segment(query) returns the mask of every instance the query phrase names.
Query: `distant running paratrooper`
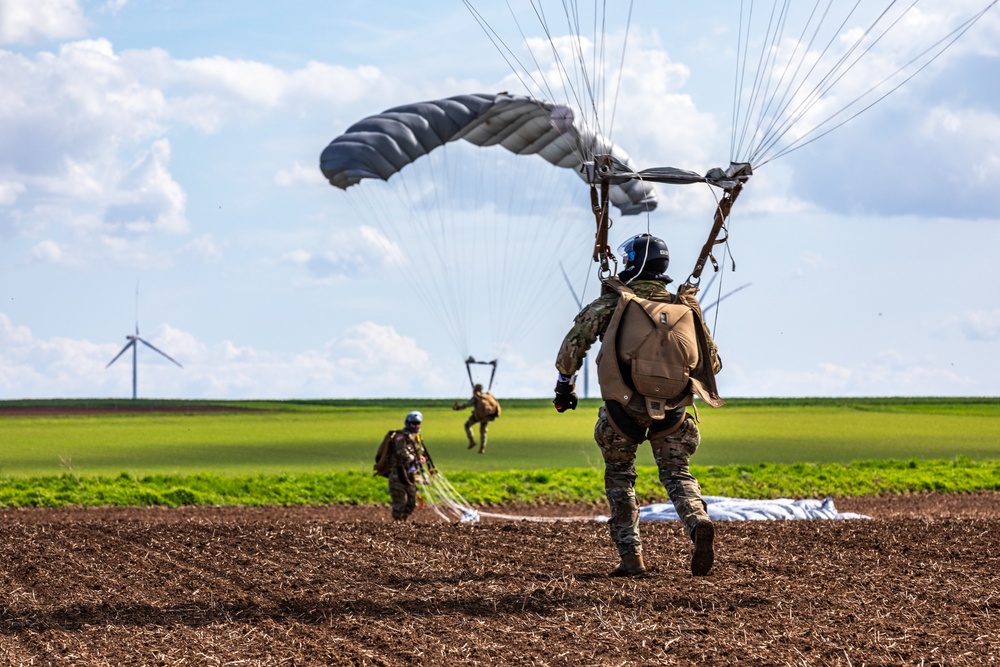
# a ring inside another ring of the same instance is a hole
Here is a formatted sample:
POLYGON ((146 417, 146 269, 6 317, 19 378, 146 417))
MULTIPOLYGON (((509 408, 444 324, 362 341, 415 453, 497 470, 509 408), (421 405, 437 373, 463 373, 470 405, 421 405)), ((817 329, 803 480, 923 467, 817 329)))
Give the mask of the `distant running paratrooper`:
POLYGON ((474 425, 479 424, 479 453, 484 455, 487 443, 489 423, 500 417, 501 407, 498 401, 490 391, 483 391, 483 385, 478 383, 473 386, 473 395, 469 400, 461 404, 456 401, 453 405, 453 410, 459 410, 469 407, 474 408, 464 425, 464 429, 468 440, 468 450, 476 447, 476 441, 472 429, 474 425))

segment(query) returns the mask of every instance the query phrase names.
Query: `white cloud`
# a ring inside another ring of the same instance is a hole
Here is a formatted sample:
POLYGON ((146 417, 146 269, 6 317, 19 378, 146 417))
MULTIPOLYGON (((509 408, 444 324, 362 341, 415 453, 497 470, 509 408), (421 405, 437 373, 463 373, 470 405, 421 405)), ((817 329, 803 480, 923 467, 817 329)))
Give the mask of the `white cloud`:
POLYGON ((351 275, 367 275, 383 269, 394 270, 406 263, 406 257, 399 245, 375 228, 367 225, 356 228, 335 231, 327 237, 321 249, 316 250, 296 249, 283 254, 279 261, 304 267, 313 281, 318 284, 338 284, 351 275))
POLYGON ((1000 340, 1000 308, 992 310, 982 310, 965 313, 959 320, 959 327, 966 340, 986 342, 1000 340))
POLYGON ((274 183, 280 187, 315 186, 327 183, 318 166, 314 165, 310 166, 305 166, 296 161, 291 168, 284 170, 279 170, 274 177, 274 183))
MULTIPOLYGON (((0 134, 0 206, 9 207, 0 223, 5 234, 46 235, 36 242, 35 259, 64 262, 71 255, 79 267, 95 261, 120 262, 131 268, 138 260, 132 253, 150 254, 142 238, 189 233, 186 185, 174 175, 171 164, 172 145, 165 136, 169 128, 184 124, 208 132, 219 131, 233 119, 256 122, 295 101, 323 100, 325 107, 335 109, 374 90, 392 87, 376 68, 364 67, 355 69, 311 63, 297 70, 284 70, 265 63, 216 57, 178 61, 161 49, 116 52, 109 40, 99 38, 62 44, 57 53, 39 52, 32 57, 0 50, 0 124, 6 131, 0 134)), ((295 164, 291 171, 278 172, 274 180, 281 186, 321 184, 320 170, 295 164)), ((213 253, 203 242, 190 248, 213 253)), ((160 256, 153 263, 162 267, 170 262, 160 256)), ((339 263, 329 257, 316 260, 321 264, 339 263)))
POLYGON ((955 370, 950 363, 932 356, 916 356, 888 350, 850 365, 825 361, 820 361, 810 368, 799 370, 772 367, 768 368, 754 368, 751 374, 744 373, 740 365, 731 363, 720 377, 720 387, 724 395, 739 396, 921 396, 972 395, 983 393, 981 380, 955 370))
POLYGON ((62 264, 65 258, 65 250, 63 246, 53 240, 49 239, 36 244, 31 251, 31 255, 34 260, 46 263, 55 264, 62 264))
POLYGON ((70 38, 83 34, 86 28, 86 21, 78 0, 0 0, 0 44, 25 44, 41 40, 70 38))
POLYGON ((203 234, 184 245, 184 250, 207 261, 215 262, 221 260, 223 256, 223 247, 217 242, 212 234, 203 234))
POLYGON ((21 183, 17 182, 0 182, 0 206, 7 206, 15 203, 19 195, 25 190, 25 186, 21 183))
POLYGON ((148 152, 143 155, 121 179, 104 216, 108 223, 122 227, 129 232, 159 232, 177 234, 187 232, 189 227, 184 213, 186 194, 169 172, 170 144, 165 138, 154 142, 148 152))
MULTIPOLYGON (((321 347, 290 354, 276 354, 226 340, 212 344, 200 341, 192 334, 163 323, 142 337, 184 366, 180 369, 147 348, 138 348, 138 396, 209 398, 267 398, 413 396, 441 393, 444 383, 425 352, 412 339, 401 335, 391 326, 364 321, 345 330, 342 336, 321 347)), ((131 356, 127 353, 106 370, 105 365, 122 349, 119 342, 99 344, 65 337, 37 338, 27 327, 14 325, 6 314, 0 312, 0 398, 131 396, 131 356)))

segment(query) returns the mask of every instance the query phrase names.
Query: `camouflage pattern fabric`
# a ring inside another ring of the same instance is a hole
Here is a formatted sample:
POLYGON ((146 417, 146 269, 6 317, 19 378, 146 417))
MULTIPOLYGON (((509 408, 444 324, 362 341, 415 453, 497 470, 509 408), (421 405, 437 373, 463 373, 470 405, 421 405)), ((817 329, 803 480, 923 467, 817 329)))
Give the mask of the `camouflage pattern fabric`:
POLYGON ((479 423, 480 445, 480 451, 484 451, 486 447, 488 436, 489 421, 485 420, 479 421, 473 413, 464 424, 464 429, 470 445, 470 449, 475 444, 475 440, 472 429, 475 424, 479 423))
POLYGON ((388 490, 391 501, 392 517, 397 520, 403 520, 410 516, 416 507, 417 499, 417 493, 415 480, 421 451, 419 435, 404 430, 396 433, 393 439, 388 480, 388 490))
MULTIPOLYGON (((701 496, 700 486, 689 470, 689 460, 700 444, 700 432, 692 416, 685 414, 678 427, 660 433, 648 431, 654 423, 643 407, 639 411, 631 402, 622 409, 633 423, 617 425, 634 436, 629 438, 612 424, 605 407, 600 408, 595 429, 595 438, 605 462, 605 488, 610 507, 609 531, 620 555, 642 553, 639 525, 639 508, 634 489, 636 479, 635 460, 638 445, 649 438, 661 481, 690 535, 699 520, 708 518, 707 507, 701 496)), ((576 317, 557 354, 556 367, 560 375, 571 376, 579 370, 591 346, 603 336, 614 314, 619 298, 617 291, 605 286, 601 295, 582 310, 576 317)), ((635 294, 643 298, 668 303, 681 302, 701 312, 696 298, 697 288, 682 286, 677 297, 669 292, 662 281, 636 280, 629 285, 635 294)), ((705 333, 715 371, 721 368, 715 344, 706 328, 705 333)))
MULTIPOLYGON (((620 555, 642 553, 639 525, 639 507, 634 488, 636 479, 635 460, 639 443, 624 436, 614 427, 608 418, 606 407, 601 407, 595 429, 595 437, 605 462, 605 488, 610 507, 609 531, 620 555)), ((686 415, 677 429, 666 435, 652 434, 651 444, 660 479, 690 535, 699 520, 708 519, 707 506, 703 500, 698 482, 690 473, 688 465, 700 442, 700 435, 697 425, 691 415, 686 415)))
POLYGON ((402 467, 395 467, 390 471, 388 479, 388 489, 391 501, 392 518, 396 520, 405 520, 412 514, 416 507, 417 501, 417 491, 413 474, 407 473, 402 467))

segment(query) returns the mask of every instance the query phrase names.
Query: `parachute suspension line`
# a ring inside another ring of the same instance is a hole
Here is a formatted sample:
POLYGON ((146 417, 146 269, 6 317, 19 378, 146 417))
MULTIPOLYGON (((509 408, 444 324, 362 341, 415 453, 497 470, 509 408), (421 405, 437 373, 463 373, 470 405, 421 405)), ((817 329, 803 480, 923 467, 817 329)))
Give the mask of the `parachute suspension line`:
MULTIPOLYGON (((569 31, 575 33, 575 38, 573 42, 575 53, 574 64, 579 66, 578 76, 580 80, 575 84, 556 46, 556 42, 540 1, 536 0, 529 0, 532 6, 549 43, 553 59, 562 75, 564 81, 571 96, 575 101, 577 108, 584 112, 589 108, 594 117, 593 124, 584 119, 584 125, 594 127, 594 134, 601 134, 597 109, 592 83, 587 75, 580 37, 579 30, 573 28, 572 17, 568 9, 564 5, 564 11, 569 31), (580 87, 584 90, 585 94, 581 94, 580 87)), ((592 154, 595 152, 593 145, 584 148, 592 154)), ((581 155, 581 162, 589 159, 589 155, 581 155)))
MULTIPOLYGON (((465 5, 493 45, 522 85, 529 95, 533 95, 536 89, 548 89, 547 85, 540 84, 531 79, 533 86, 528 84, 521 75, 522 71, 530 77, 530 72, 479 12, 475 8, 470 0, 462 0, 465 5), (518 63, 516 67, 511 61, 518 63)), ((508 1, 507 5, 513 18, 514 14, 508 1)), ((527 41, 522 30, 522 39, 527 41)), ((535 60, 536 69, 541 70, 535 60)), ((529 51, 534 59, 534 54, 529 51)))
POLYGON ((621 57, 619 62, 619 66, 612 105, 612 109, 609 124, 608 137, 609 141, 612 139, 611 134, 613 131, 618 102, 621 89, 625 60, 628 43, 628 37, 630 33, 631 22, 634 5, 634 0, 630 0, 623 41, 621 57))
MULTIPOLYGON (((828 0, 825 10, 817 22, 800 59, 795 59, 800 47, 805 40, 806 34, 820 4, 817 0, 802 31, 797 39, 795 48, 785 63, 781 77, 775 86, 776 90, 781 88, 793 60, 797 60, 797 64, 789 79, 789 83, 785 85, 780 99, 776 105, 772 104, 777 95, 770 98, 767 107, 761 110, 758 129, 763 125, 767 111, 773 107, 777 109, 773 114, 767 128, 762 132, 758 145, 765 143, 768 136, 772 134, 781 117, 787 110, 832 44, 833 40, 826 44, 804 76, 799 77, 803 65, 819 34, 820 29, 828 16, 834 0, 828 0), (796 86, 795 80, 800 81, 796 86)), ((839 34, 862 0, 858 0, 834 34, 839 34)))
MULTIPOLYGON (((387 199, 362 187, 351 197, 345 198, 359 219, 372 220, 379 231, 374 240, 387 256, 396 256, 403 248, 396 244, 400 241, 397 234, 395 239, 385 221, 393 220, 393 216, 385 205, 387 199)), ((430 292, 427 285, 419 279, 418 270, 408 261, 409 255, 404 252, 404 260, 399 263, 399 268, 407 279, 408 284, 416 293, 419 300, 430 305, 431 311, 437 311, 438 317, 447 322, 448 311, 439 307, 440 299, 430 292)), ((455 323, 449 323, 448 330, 452 335, 455 323)))
MULTIPOLYGON (((865 40, 874 33, 875 28, 887 15, 890 8, 897 3, 893 2, 882 11, 878 17, 851 45, 838 59, 832 68, 825 74, 819 80, 798 104, 791 114, 786 113, 796 95, 801 92, 810 76, 834 44, 862 0, 858 0, 832 35, 806 74, 799 82, 790 96, 786 95, 787 101, 773 117, 770 126, 758 142, 758 146, 752 153, 750 159, 755 159, 771 147, 820 100, 835 85, 892 29, 919 0, 913 0, 912 4, 876 38, 872 40, 862 52, 853 58, 854 54, 865 40)), ((833 115, 835 116, 871 91, 868 91, 833 115)), ((822 24, 821 20, 816 27, 811 46, 822 24)), ((786 90, 791 89, 792 82, 786 90)))
MULTIPOLYGON (((760 163, 761 166, 772 160, 776 159, 805 146, 837 129, 877 104, 904 85, 936 60, 974 25, 1000 0, 992 0, 987 6, 963 22, 932 45, 925 49, 844 106, 792 143, 760 163), (829 123, 886 83, 933 51, 932 56, 891 88, 857 111, 817 134, 818 130, 829 123)), ((788 131, 789 127, 782 131, 779 137, 788 131)))
MULTIPOLYGON (((740 7, 740 27, 737 33, 736 63, 733 93, 733 102, 731 116, 730 149, 730 161, 736 161, 736 140, 739 115, 738 110, 738 103, 740 99, 740 90, 742 89, 745 76, 745 66, 747 55, 746 51, 749 44, 749 37, 744 39, 743 29, 744 23, 743 16, 745 0, 741 0, 740 7)), ((749 34, 749 19, 746 24, 749 34)), ((752 14, 752 2, 750 9, 752 14)))
MULTIPOLYGON (((769 20, 767 33, 768 37, 762 45, 754 75, 754 79, 751 88, 751 93, 747 105, 748 110, 744 118, 742 128, 739 133, 739 140, 737 146, 737 156, 742 152, 742 147, 750 130, 749 123, 751 114, 749 110, 755 108, 762 78, 765 73, 764 60, 765 54, 768 50, 768 42, 774 39, 771 32, 774 19, 774 4, 772 4, 772 11, 769 20)), ((745 53, 742 67, 746 68, 747 62, 745 53)), ((750 28, 749 22, 747 28, 747 35, 749 36, 750 28)), ((753 12, 751 7, 750 17, 752 18, 753 12)), ((749 37, 746 45, 749 47, 749 37)))
MULTIPOLYGON (((716 311, 712 321, 711 331, 714 337, 717 331, 719 314, 721 310, 719 306, 724 298, 728 297, 731 293, 723 296, 723 287, 725 279, 726 263, 725 259, 728 255, 731 265, 731 271, 735 272, 736 268, 735 258, 732 254, 729 239, 731 232, 732 218, 730 210, 725 227, 725 238, 715 243, 723 243, 723 259, 720 266, 712 276, 705 290, 706 295, 717 276, 719 282, 714 302, 702 311, 703 317, 711 308, 715 307, 716 311)), ((722 201, 716 198, 717 210, 722 201)), ((744 285, 733 292, 739 291, 748 285, 744 285)), ((731 209, 732 201, 728 204, 731 209)))
MULTIPOLYGON (((416 267, 411 274, 410 285, 424 292, 424 303, 429 304, 432 309, 437 310, 453 343, 460 348, 464 349, 468 347, 468 336, 461 324, 464 320, 455 314, 462 312, 462 299, 457 292, 456 281, 446 278, 437 286, 440 292, 435 294, 432 288, 422 276, 425 269, 422 265, 416 267)), ((446 208, 437 201, 437 188, 430 188, 436 203, 429 207, 420 204, 418 198, 412 195, 408 179, 400 172, 393 177, 397 182, 397 192, 420 236, 424 238, 438 240, 448 237, 441 231, 436 232, 434 227, 442 228, 441 218, 446 208), (433 225, 427 215, 420 212, 429 209, 436 212, 437 225, 433 225)), ((430 259, 436 270, 448 271, 453 262, 449 261, 440 242, 421 243, 433 253, 432 257, 421 257, 422 263, 430 259)), ((427 159, 426 168, 434 173, 436 165, 433 159, 427 159)), ((394 227, 389 220, 382 233, 389 235, 394 227)), ((445 160, 444 151, 440 151, 439 159, 445 160)), ((397 234, 398 239, 405 244, 406 240, 397 234)))
MULTIPOLYGON (((540 91, 544 91, 550 100, 561 99, 561 96, 557 96, 545 76, 544 70, 538 61, 535 53, 529 46, 527 50, 542 81, 536 81, 531 72, 473 5, 471 0, 463 0, 464 4, 530 96, 535 96, 540 91), (522 73, 529 79, 531 86, 522 73)), ((558 68, 568 81, 568 73, 555 47, 551 32, 549 30, 542 11, 532 0, 531 5, 545 32, 552 49, 552 54, 558 68)), ((508 0, 507 5, 508 11, 521 36, 522 44, 529 45, 529 40, 508 0)), ((578 108, 585 108, 574 87, 570 85, 570 90, 578 108)), ((582 154, 579 147, 573 147, 583 163, 590 157, 582 154)))
POLYGON ((471 505, 454 487, 441 471, 436 470, 432 473, 421 473, 418 478, 421 488, 435 514, 448 522, 457 521, 463 523, 477 523, 483 517, 506 520, 552 523, 557 522, 594 522, 596 518, 588 516, 550 517, 516 515, 485 512, 475 509, 471 505))

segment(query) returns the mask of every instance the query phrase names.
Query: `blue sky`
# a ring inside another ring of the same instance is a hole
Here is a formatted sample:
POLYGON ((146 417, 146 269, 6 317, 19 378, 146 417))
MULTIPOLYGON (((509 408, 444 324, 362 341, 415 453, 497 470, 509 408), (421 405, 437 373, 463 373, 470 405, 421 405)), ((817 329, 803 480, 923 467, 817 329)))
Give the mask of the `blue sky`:
MULTIPOLYGON (((548 396, 554 383, 553 357, 577 309, 557 266, 562 260, 573 283, 589 298, 596 292, 587 249, 591 236, 586 187, 529 163, 515 210, 503 210, 501 197, 447 197, 457 219, 497 229, 516 219, 562 229, 560 237, 515 248, 541 271, 530 281, 508 286, 528 315, 514 320, 514 306, 448 305, 439 293, 453 283, 474 288, 486 268, 462 264, 482 241, 472 230, 453 234, 471 244, 437 260, 435 240, 417 237, 401 222, 373 223, 355 195, 327 185, 318 169, 319 152, 354 121, 395 105, 471 92, 528 93, 461 1, 371 3, 0 0, 0 285, 0 398, 128 397, 132 373, 126 358, 105 369, 135 325, 137 288, 140 333, 183 364, 183 370, 140 349, 139 396, 170 398, 458 397, 468 393, 463 357, 502 354, 495 387, 500 396, 548 396), (451 307, 479 327, 498 316, 517 333, 497 350, 474 339, 460 346, 442 330, 451 307)), ((750 283, 710 314, 725 366, 718 380, 724 396, 1000 395, 999 213, 992 176, 1000 167, 1000 89, 997 85, 1000 12, 994 9, 938 60, 885 100, 827 136, 758 170, 741 196, 730 226, 730 247, 737 271, 722 274, 722 292, 750 283)), ((601 117, 639 168, 668 165, 701 171, 729 162, 738 8, 708 11, 697 4, 636 0, 615 110, 601 117)), ((651 215, 614 221, 612 244, 647 228, 668 240, 677 282, 687 275, 710 224, 713 200, 706 187, 659 186, 660 206, 651 215)), ((871 76, 910 47, 934 41, 934 29, 987 4, 976 0, 920 2, 920 13, 856 71, 871 76)), ((503 3, 472 2, 513 49, 522 41, 503 3)), ((532 12, 512 2, 530 39, 542 36, 532 12)), ((610 15, 606 35, 617 49, 625 15, 610 15)), ((467 175, 479 157, 458 150, 453 159, 467 175)), ((409 187, 427 187, 415 168, 409 187)))

